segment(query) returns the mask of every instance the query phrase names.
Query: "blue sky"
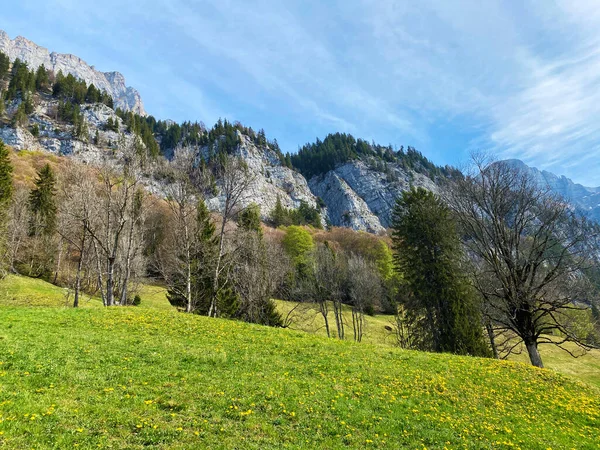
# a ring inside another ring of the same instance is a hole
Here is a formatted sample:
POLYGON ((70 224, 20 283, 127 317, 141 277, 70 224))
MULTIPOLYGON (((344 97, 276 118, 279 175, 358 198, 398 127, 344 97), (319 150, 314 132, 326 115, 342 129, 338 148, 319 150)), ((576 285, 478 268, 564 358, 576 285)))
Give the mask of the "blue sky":
POLYGON ((276 138, 284 151, 295 151, 299 146, 331 132, 342 131, 384 144, 413 145, 438 164, 462 164, 473 149, 493 152, 499 157, 516 157, 539 168, 554 171, 586 185, 600 185, 600 10, 596 1, 543 0, 521 1, 487 0, 483 1, 305 0, 214 0, 48 1, 22 0, 3 7, 0 25, 13 39, 18 34, 54 51, 74 54, 103 71, 118 70, 124 74, 128 84, 140 90, 147 111, 156 117, 178 120, 200 120, 211 126, 220 116, 239 121, 256 129, 264 128, 269 138, 276 138))

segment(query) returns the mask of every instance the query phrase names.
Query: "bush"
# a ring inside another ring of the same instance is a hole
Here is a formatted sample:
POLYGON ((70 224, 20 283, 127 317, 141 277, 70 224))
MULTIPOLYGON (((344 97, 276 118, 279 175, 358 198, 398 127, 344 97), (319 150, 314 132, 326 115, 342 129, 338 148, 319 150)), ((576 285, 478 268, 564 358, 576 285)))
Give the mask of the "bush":
POLYGON ((137 293, 134 297, 132 304, 134 306, 139 306, 141 303, 141 298, 137 293))

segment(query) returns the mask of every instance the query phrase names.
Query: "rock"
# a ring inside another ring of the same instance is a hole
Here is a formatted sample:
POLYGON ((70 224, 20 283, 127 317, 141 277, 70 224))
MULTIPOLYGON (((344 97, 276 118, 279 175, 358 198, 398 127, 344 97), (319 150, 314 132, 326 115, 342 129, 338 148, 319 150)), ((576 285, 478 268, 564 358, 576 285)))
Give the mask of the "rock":
POLYGON ((331 224, 335 226, 348 227, 358 230, 375 233, 385 231, 379 219, 371 210, 367 204, 349 185, 336 171, 330 171, 323 176, 311 178, 310 185, 312 192, 322 198, 327 206, 328 218, 331 224))
POLYGON ((419 173, 412 171, 408 171, 398 164, 388 163, 385 173, 369 165, 368 161, 354 160, 341 165, 324 175, 312 178, 309 184, 314 194, 322 198, 327 207, 329 221, 336 226, 350 227, 354 229, 377 233, 391 226, 391 214, 397 198, 405 191, 413 187, 421 187, 437 192, 437 186, 431 179, 419 173))
MULTIPOLYGON (((267 220, 277 201, 278 195, 281 200, 282 205, 287 208, 298 208, 302 200, 313 207, 317 207, 317 199, 311 191, 305 178, 297 172, 282 165, 276 153, 269 148, 257 147, 249 137, 238 133, 241 143, 235 153, 244 159, 253 175, 254 179, 245 197, 241 203, 244 207, 254 202, 260 206, 263 220, 267 220)), ((208 207, 213 210, 220 210, 225 200, 220 194, 215 197, 207 200, 208 207)), ((208 150, 204 148, 200 152, 205 156, 208 150)))
POLYGON ((30 68, 36 70, 42 63, 46 68, 55 72, 62 71, 65 75, 69 73, 85 82, 109 93, 114 98, 115 106, 125 110, 132 111, 141 115, 146 115, 140 95, 135 89, 126 86, 124 76, 118 72, 99 72, 77 56, 66 54, 51 53, 46 49, 20 36, 12 41, 5 31, 0 30, 0 50, 4 53, 13 61, 17 58, 27 63, 30 68))
POLYGON ((553 192, 566 200, 581 214, 600 223, 600 187, 588 187, 575 183, 570 179, 564 176, 557 176, 556 174, 546 171, 541 171, 536 168, 530 167, 523 162, 517 159, 513 159, 502 161, 513 167, 524 171, 534 179, 541 188, 548 188, 553 192))

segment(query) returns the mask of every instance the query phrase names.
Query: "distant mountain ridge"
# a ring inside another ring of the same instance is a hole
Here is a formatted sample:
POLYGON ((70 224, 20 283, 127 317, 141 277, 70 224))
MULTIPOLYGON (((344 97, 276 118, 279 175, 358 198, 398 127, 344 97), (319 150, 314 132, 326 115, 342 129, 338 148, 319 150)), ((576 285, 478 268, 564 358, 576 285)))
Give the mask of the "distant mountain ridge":
POLYGON ((570 179, 564 176, 560 176, 548 171, 542 170, 529 166, 522 161, 517 159, 510 159, 504 161, 512 166, 525 171, 538 181, 539 186, 549 187, 552 191, 561 196, 575 207, 580 213, 593 220, 600 222, 600 187, 587 187, 574 182, 570 179))
POLYGON ((12 63, 16 58, 26 63, 30 69, 37 69, 41 64, 56 73, 62 71, 65 75, 70 74, 101 90, 105 90, 113 97, 116 107, 145 116, 146 114, 141 97, 138 91, 131 87, 126 86, 124 76, 118 72, 100 72, 78 57, 70 54, 61 54, 50 51, 21 36, 11 40, 6 32, 0 29, 0 51, 7 55, 12 63))

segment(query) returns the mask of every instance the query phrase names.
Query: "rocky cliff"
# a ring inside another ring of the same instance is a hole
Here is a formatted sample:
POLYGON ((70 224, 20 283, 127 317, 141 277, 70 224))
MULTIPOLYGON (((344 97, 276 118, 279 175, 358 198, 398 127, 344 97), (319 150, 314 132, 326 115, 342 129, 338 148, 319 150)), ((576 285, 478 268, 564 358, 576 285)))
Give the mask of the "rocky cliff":
POLYGON ((588 187, 575 183, 570 179, 563 176, 559 176, 551 172, 545 171, 541 171, 536 168, 528 166, 522 161, 515 159, 505 161, 518 169, 525 171, 537 181, 538 185, 544 188, 547 187, 553 192, 559 195, 573 205, 580 213, 593 220, 600 222, 600 187, 588 187))
MULTIPOLYGON (((234 153, 243 158, 247 164, 253 178, 251 185, 242 202, 244 207, 253 202, 260 206, 263 219, 268 219, 271 212, 275 207, 278 196, 284 207, 292 209, 298 208, 302 200, 312 207, 317 207, 317 199, 309 187, 305 178, 299 173, 283 165, 275 152, 268 147, 258 146, 247 136, 238 132, 238 136, 241 142, 234 153)), ((217 210, 221 208, 224 201, 222 196, 218 195, 206 201, 210 209, 217 210)), ((327 212, 322 210, 322 215, 326 216, 327 212)), ((219 186, 219 179, 216 184, 219 186)))
POLYGON ((0 51, 6 54, 12 62, 17 58, 27 63, 30 68, 36 69, 42 64, 47 68, 57 73, 61 71, 65 74, 71 74, 76 77, 83 80, 88 84, 92 84, 99 89, 107 92, 114 98, 115 106, 128 111, 132 111, 141 115, 146 115, 140 95, 135 89, 126 86, 124 76, 118 72, 100 72, 78 57, 70 54, 58 54, 36 44, 20 36, 12 40, 4 31, 0 30, 0 51))
POLYGON ((366 161, 360 160, 353 160, 339 166, 323 175, 316 176, 310 180, 309 185, 314 194, 320 197, 327 207, 329 222, 335 226, 341 226, 374 233, 381 232, 390 227, 391 223, 391 214, 396 200, 403 192, 413 187, 423 187, 430 190, 437 191, 437 186, 431 179, 422 174, 406 169, 400 165, 391 163, 387 165, 385 171, 378 170, 375 164, 367 159, 366 161))

